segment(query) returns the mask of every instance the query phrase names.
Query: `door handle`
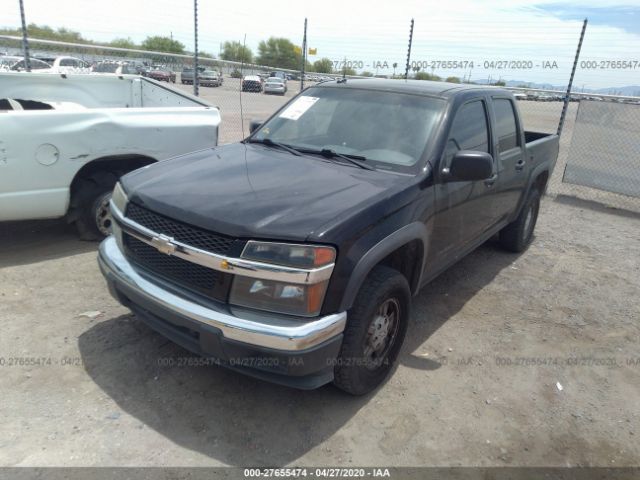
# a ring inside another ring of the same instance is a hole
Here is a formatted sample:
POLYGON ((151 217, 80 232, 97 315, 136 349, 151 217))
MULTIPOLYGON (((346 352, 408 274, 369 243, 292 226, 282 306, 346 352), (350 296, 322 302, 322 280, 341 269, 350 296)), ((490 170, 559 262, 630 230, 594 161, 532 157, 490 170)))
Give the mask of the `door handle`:
POLYGON ((491 177, 485 180, 484 179, 484 184, 488 187, 490 187, 494 185, 498 177, 498 175, 497 174, 493 174, 491 177))
POLYGON ((518 172, 519 171, 523 170, 526 163, 524 159, 521 159, 516 163, 515 168, 518 172))

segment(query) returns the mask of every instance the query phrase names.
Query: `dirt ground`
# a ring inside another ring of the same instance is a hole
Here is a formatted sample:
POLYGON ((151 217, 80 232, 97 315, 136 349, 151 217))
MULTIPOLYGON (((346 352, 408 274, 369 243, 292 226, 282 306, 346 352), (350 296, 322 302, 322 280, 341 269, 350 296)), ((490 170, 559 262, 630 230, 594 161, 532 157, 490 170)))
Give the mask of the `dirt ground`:
POLYGON ((386 384, 373 394, 359 398, 347 396, 330 385, 315 391, 298 391, 258 381, 218 367, 165 367, 166 359, 192 356, 143 325, 110 297, 96 263, 96 245, 75 240, 74 232, 61 222, 4 223, 0 229, 0 316, 4 328, 0 340, 0 466, 126 466, 299 465, 393 466, 452 465, 568 466, 581 465, 616 466, 637 465, 640 458, 640 303, 640 218, 580 202, 548 198, 544 201, 534 244, 522 255, 507 254, 490 241, 430 284, 415 299, 408 336, 397 370, 386 384))

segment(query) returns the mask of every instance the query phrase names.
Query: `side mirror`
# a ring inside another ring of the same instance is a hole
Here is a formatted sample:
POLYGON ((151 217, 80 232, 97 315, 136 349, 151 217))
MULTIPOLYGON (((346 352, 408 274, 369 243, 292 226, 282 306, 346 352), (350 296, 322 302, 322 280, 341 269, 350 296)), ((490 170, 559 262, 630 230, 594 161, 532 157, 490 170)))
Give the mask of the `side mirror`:
POLYGON ((450 179, 454 181, 476 181, 488 179, 493 175, 493 158, 489 153, 485 152, 465 150, 461 150, 456 153, 452 160, 449 170, 450 179))
POLYGON ((250 127, 250 133, 252 133, 256 130, 260 128, 264 122, 265 121, 259 120, 252 120, 251 119, 249 129, 250 127))

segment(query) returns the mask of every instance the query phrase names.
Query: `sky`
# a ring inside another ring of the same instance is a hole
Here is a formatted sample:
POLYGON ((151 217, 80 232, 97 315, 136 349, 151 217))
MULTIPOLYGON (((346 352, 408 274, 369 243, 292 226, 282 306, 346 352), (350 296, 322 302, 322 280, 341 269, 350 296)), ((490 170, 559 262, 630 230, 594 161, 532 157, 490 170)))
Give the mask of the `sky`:
MULTIPOLYGON (((589 20, 574 86, 579 89, 640 85, 640 0, 612 0, 605 8, 600 0, 536 1, 514 0, 454 1, 432 0, 397 0, 393 2, 379 2, 372 0, 332 0, 296 2, 276 0, 257 0, 227 1, 199 0, 199 45, 201 49, 218 55, 222 41, 231 40, 244 41, 256 53, 258 42, 271 36, 287 37, 299 45, 302 41, 304 19, 308 17, 308 45, 317 49, 317 56, 309 56, 310 62, 326 56, 335 62, 352 62, 358 69, 380 74, 393 73, 393 63, 399 64, 395 72, 404 72, 411 18, 415 21, 412 54, 413 65, 444 77, 455 76, 480 80, 497 79, 567 85, 584 17, 589 20)), ((117 37, 129 37, 138 42, 150 35, 171 35, 193 50, 193 0, 180 0, 24 0, 27 22, 77 29, 87 38, 106 42, 117 37)), ((3 0, 1 26, 16 27, 20 25, 19 0, 3 0)))

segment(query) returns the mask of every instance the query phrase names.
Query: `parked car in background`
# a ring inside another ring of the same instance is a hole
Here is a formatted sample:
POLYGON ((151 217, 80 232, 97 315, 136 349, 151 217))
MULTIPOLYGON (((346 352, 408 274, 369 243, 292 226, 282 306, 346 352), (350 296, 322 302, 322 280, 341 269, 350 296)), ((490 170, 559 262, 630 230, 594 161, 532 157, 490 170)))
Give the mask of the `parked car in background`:
POLYGON ((205 101, 138 76, 90 75, 37 75, 29 73, 0 73, 0 203, 0 221, 66 217, 77 229, 82 239, 95 239, 109 233, 111 221, 108 205, 113 187, 121 174, 174 156, 217 145, 220 117, 218 109, 205 101))
POLYGON ((269 78, 274 77, 282 79, 285 83, 287 82, 288 78, 288 74, 282 71, 273 71, 269 73, 269 78))
POLYGON ((169 67, 162 65, 155 65, 151 67, 152 68, 146 72, 146 77, 151 78, 155 80, 176 83, 176 74, 169 67))
POLYGON ((266 80, 264 87, 264 94, 277 94, 284 95, 287 91, 287 86, 285 82, 281 78, 277 77, 271 77, 266 80))
POLYGON ((263 82, 261 78, 256 75, 247 75, 242 79, 242 83, 241 87, 242 91, 261 92, 263 88, 263 82))
MULTIPOLYGON (((524 130, 513 94, 504 89, 438 82, 365 79, 323 83, 306 89, 264 123, 252 122, 250 136, 242 142, 183 155, 179 161, 160 163, 122 177, 113 195, 114 235, 100 244, 99 263, 113 296, 147 324, 185 348, 256 377, 308 390, 332 381, 349 394, 364 395, 379 386, 393 370, 409 324, 412 296, 446 269, 497 234, 504 249, 521 253, 531 243, 541 200, 558 153, 559 136, 524 130)), ((456 285, 447 286, 455 297, 456 285)))
POLYGON ((94 65, 91 69, 92 73, 111 73, 120 75, 123 74, 138 74, 136 69, 131 66, 126 62, 102 61, 94 65))
MULTIPOLYGON (((194 78, 194 68, 192 67, 184 67, 182 71, 180 77, 182 85, 183 84, 193 84, 194 78)), ((197 68, 201 74, 204 70, 205 72, 205 67, 201 66, 197 68)))
MULTIPOLYGON (((2 56, 0 59, 0 71, 26 71, 26 63, 23 57, 17 56, 2 56)), ((31 71, 43 73, 52 73, 52 68, 48 63, 34 58, 30 58, 31 71)))
POLYGON ((37 55, 33 57, 49 64, 53 73, 88 73, 91 71, 90 64, 78 58, 69 56, 51 56, 37 55))
POLYGON ((199 77, 199 84, 203 86, 210 86, 217 87, 223 85, 223 77, 221 73, 217 71, 213 70, 205 70, 199 74, 198 79, 199 77))

